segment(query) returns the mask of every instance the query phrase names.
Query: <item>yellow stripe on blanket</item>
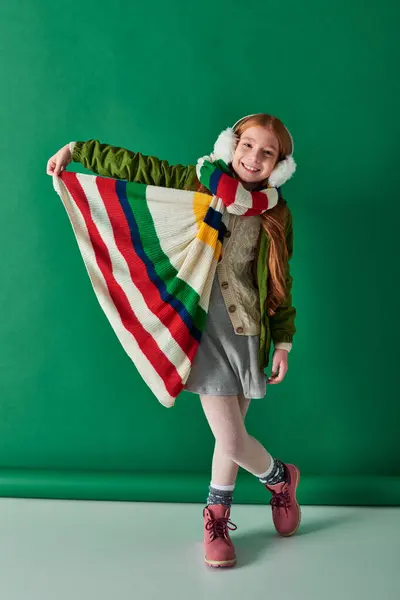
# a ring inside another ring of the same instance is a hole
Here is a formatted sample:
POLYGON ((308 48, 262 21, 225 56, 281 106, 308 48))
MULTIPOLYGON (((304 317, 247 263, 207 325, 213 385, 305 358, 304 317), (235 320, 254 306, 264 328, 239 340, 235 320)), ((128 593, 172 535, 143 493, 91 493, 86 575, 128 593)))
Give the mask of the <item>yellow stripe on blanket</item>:
POLYGON ((200 240, 214 249, 214 258, 218 261, 221 252, 222 246, 221 242, 218 239, 218 231, 204 222, 202 222, 198 232, 196 238, 200 240))
POLYGON ((193 195, 193 210, 196 220, 198 228, 200 227, 210 205, 210 195, 202 193, 196 192, 193 195))

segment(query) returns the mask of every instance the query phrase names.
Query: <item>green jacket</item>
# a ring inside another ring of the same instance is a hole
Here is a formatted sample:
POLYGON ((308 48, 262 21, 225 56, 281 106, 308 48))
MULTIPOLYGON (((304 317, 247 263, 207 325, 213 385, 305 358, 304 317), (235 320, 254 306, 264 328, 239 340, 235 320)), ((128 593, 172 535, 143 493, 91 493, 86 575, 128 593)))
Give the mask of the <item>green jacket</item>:
MULTIPOLYGON (((170 165, 167 161, 133 152, 124 149, 101 143, 96 140, 90 140, 86 142, 76 142, 72 158, 74 162, 79 162, 87 169, 101 176, 158 186, 189 190, 196 190, 199 184, 196 174, 195 166, 170 165)), ((269 238, 263 228, 260 243, 256 271, 260 299, 261 319, 259 358, 260 368, 268 367, 271 344, 271 339, 274 343, 283 342, 292 342, 296 329, 294 324, 296 311, 292 304, 292 279, 290 272, 289 262, 293 254, 293 239, 292 216, 290 211, 287 207, 286 238, 288 250, 288 260, 286 266, 287 295, 285 300, 277 310, 274 316, 270 317, 265 309, 267 294, 269 238)))

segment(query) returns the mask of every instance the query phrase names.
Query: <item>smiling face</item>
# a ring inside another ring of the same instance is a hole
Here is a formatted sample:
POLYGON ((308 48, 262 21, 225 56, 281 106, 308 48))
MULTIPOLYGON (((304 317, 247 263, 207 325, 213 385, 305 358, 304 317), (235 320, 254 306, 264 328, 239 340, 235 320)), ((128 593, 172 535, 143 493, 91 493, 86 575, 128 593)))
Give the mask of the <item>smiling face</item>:
POLYGON ((268 128, 257 125, 247 128, 242 134, 235 151, 232 163, 232 167, 240 179, 247 188, 257 187, 258 184, 269 177, 275 166, 279 156, 279 141, 275 134, 268 128))

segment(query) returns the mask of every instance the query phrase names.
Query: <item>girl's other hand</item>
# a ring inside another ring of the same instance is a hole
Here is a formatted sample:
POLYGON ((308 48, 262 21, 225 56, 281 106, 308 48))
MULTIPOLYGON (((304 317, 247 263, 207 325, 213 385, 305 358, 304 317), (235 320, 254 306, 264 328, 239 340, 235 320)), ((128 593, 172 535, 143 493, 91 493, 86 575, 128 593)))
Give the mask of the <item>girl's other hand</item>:
POLYGON ((272 372, 271 376, 267 378, 267 384, 278 384, 282 382, 288 370, 288 351, 282 349, 278 349, 274 351, 273 357, 272 368, 272 372))
POLYGON ((65 170, 65 169, 72 160, 70 149, 68 144, 63 147, 54 155, 48 160, 47 165, 46 173, 51 176, 55 175, 59 176, 61 172, 65 170))

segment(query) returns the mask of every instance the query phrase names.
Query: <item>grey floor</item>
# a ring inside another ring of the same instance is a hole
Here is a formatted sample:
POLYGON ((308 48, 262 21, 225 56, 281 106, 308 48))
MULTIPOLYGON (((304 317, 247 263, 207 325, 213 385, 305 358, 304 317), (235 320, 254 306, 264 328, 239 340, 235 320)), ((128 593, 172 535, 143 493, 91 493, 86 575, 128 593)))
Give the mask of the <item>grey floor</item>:
POLYGON ((299 533, 290 540, 277 537, 273 529, 268 506, 234 506, 232 519, 239 527, 232 537, 236 546, 239 565, 233 570, 211 570, 202 563, 202 506, 194 505, 28 500, 2 498, 0 504, 0 600, 81 600, 158 599, 191 600, 211 598, 221 599, 334 600, 400 600, 400 509, 312 507, 303 507, 303 522, 299 533))

